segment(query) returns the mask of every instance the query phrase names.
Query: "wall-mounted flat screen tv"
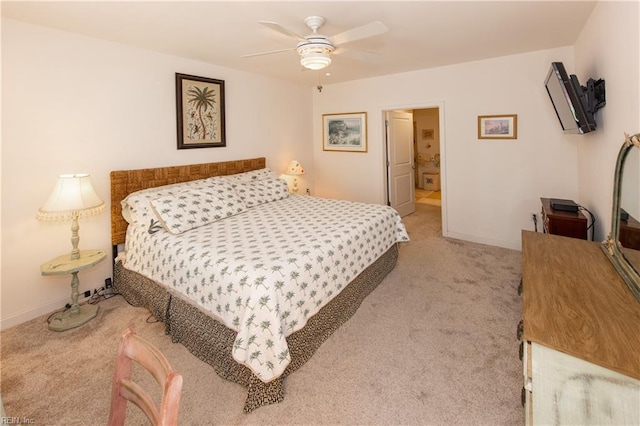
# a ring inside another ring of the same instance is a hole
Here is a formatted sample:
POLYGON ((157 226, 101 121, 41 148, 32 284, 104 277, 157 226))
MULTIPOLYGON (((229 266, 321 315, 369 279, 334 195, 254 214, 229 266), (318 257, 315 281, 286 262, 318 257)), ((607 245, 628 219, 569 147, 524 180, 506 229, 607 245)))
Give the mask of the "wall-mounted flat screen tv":
POLYGON ((581 86, 575 75, 568 75, 562 62, 553 62, 545 81, 545 86, 563 130, 566 133, 584 134, 596 130, 595 112, 605 104, 604 80, 595 81, 590 78, 586 87, 581 86))

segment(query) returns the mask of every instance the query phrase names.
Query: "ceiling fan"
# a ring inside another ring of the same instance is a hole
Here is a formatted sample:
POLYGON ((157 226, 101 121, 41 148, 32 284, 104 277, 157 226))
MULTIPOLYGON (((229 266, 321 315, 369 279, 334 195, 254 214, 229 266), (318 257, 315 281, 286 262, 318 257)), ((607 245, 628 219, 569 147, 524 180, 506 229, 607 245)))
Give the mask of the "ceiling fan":
POLYGON ((343 45, 354 41, 386 33, 389 29, 381 22, 377 21, 328 37, 316 32, 324 23, 326 19, 320 16, 308 16, 304 22, 313 32, 306 36, 302 36, 274 22, 264 21, 258 21, 263 25, 298 41, 296 48, 290 48, 244 55, 243 58, 265 55, 295 50, 300 56, 300 62, 306 69, 317 70, 322 69, 329 65, 333 54, 343 54, 365 60, 373 58, 376 54, 345 49, 343 45))

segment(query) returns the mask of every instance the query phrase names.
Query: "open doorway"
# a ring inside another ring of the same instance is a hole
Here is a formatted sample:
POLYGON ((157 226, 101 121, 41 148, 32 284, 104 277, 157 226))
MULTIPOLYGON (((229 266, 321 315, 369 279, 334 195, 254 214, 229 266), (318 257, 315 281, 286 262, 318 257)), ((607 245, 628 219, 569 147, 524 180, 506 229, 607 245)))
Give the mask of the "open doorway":
POLYGON ((399 204, 397 200, 404 200, 406 194, 411 194, 411 203, 414 207, 412 211, 425 211, 418 206, 432 205, 440 210, 442 233, 443 237, 448 235, 448 229, 446 179, 446 138, 444 124, 444 103, 437 103, 426 102, 409 106, 397 106, 382 111, 385 122, 385 142, 386 198, 389 205, 399 204), (410 178, 405 180, 405 186, 398 185, 399 180, 393 181, 392 164, 392 152, 399 149, 394 142, 393 132, 389 132, 387 121, 390 112, 405 112, 411 115, 412 123, 410 127, 412 140, 409 147, 410 155, 410 178), (427 185, 425 190, 425 178, 427 185))

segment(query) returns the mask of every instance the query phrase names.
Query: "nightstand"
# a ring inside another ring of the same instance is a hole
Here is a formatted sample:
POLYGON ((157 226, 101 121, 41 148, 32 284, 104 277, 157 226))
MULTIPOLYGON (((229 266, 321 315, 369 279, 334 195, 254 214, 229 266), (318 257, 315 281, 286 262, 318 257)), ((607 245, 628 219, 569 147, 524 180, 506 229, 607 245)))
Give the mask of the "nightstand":
POLYGON ((542 208, 541 212, 543 225, 543 230, 545 233, 586 240, 588 239, 587 232, 588 228, 587 223, 587 218, 579 211, 574 212, 568 211, 554 210, 551 206, 551 199, 547 198, 541 198, 542 208))
POLYGON ((86 304, 81 306, 77 303, 79 294, 78 289, 79 285, 78 272, 92 267, 106 259, 107 255, 105 251, 101 250, 81 250, 79 259, 71 259, 70 253, 59 256, 41 265, 41 272, 43 276, 71 274, 72 300, 71 308, 59 313, 55 314, 50 321, 49 328, 55 331, 62 331, 80 326, 92 319, 97 315, 98 309, 97 305, 86 304))

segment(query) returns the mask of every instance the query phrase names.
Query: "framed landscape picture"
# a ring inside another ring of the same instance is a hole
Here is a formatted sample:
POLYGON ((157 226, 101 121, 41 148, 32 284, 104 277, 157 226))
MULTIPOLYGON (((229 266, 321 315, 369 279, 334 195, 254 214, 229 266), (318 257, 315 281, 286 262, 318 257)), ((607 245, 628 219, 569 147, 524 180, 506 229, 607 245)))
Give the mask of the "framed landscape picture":
POLYGON ((177 141, 177 149, 216 147, 226 147, 225 124, 224 83, 225 81, 176 73, 177 141))
POLYGON ((323 150, 328 151, 363 152, 367 152, 367 117, 366 112, 360 112, 356 113, 323 114, 323 150))
POLYGON ((500 115, 478 116, 478 139, 517 139, 517 115, 513 114, 514 115, 500 115))
POLYGON ((434 129, 422 129, 422 138, 424 139, 433 140, 434 138, 434 129))

